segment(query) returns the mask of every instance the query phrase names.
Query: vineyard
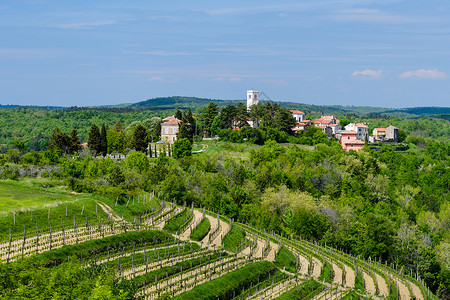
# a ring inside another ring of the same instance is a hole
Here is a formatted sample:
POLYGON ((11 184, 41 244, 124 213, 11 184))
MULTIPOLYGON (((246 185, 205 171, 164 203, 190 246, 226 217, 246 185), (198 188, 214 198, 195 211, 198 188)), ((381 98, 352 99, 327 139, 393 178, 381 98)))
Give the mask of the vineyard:
POLYGON ((103 268, 114 275, 121 284, 128 283, 134 287, 132 297, 144 299, 273 299, 352 299, 356 298, 389 299, 435 299, 434 295, 426 288, 420 278, 414 278, 402 270, 377 259, 364 260, 339 250, 294 236, 284 236, 254 228, 201 208, 176 205, 159 199, 154 194, 146 194, 129 200, 123 204, 97 201, 88 205, 79 203, 63 203, 51 208, 32 211, 20 215, 10 214, 2 219, 2 227, 10 225, 9 235, 3 234, 0 246, 1 261, 11 265, 27 258, 44 267, 51 269, 75 260, 80 262, 82 269, 103 268))

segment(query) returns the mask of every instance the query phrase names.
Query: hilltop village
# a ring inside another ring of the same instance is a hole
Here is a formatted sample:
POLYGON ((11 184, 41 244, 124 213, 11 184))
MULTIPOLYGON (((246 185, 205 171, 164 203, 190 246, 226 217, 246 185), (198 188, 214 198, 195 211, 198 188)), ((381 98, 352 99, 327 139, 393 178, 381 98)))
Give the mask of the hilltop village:
MULTIPOLYGON (((326 134, 329 139, 334 138, 341 144, 343 150, 348 151, 353 150, 358 151, 367 143, 399 143, 399 129, 391 125, 385 128, 375 128, 369 136, 369 128, 368 124, 355 122, 342 125, 339 119, 332 115, 324 115, 319 118, 310 120, 305 118, 306 114, 298 110, 289 110, 295 120, 295 125, 291 128, 292 132, 298 135, 300 131, 305 131, 308 127, 312 126, 320 128, 322 132, 326 134)), ((177 137, 182 120, 174 116, 170 116, 163 119, 161 125, 161 140, 167 143, 173 144, 177 137)), ((256 110, 259 103, 259 91, 253 90, 247 90, 246 104, 247 112, 251 115, 253 110, 256 110)), ((243 126, 248 126, 252 128, 257 128, 260 122, 260 118, 253 118, 249 116, 244 124, 235 118, 231 123, 233 130, 240 130, 243 126)))

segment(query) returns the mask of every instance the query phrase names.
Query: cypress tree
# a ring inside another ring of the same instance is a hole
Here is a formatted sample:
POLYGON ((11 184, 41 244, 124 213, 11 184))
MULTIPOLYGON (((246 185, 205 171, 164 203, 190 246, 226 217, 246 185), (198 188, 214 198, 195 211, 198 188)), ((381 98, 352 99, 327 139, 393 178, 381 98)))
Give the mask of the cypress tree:
POLYGON ((96 154, 100 154, 101 152, 101 138, 100 131, 97 125, 96 124, 92 124, 91 127, 89 134, 88 142, 88 146, 91 150, 96 152, 96 154))
POLYGON ((147 152, 148 144, 148 136, 146 128, 142 125, 140 124, 136 126, 136 127, 133 134, 132 145, 136 151, 139 151, 145 153, 147 152))
POLYGON ((69 147, 69 152, 72 153, 78 152, 80 149, 80 138, 79 140, 77 129, 73 129, 70 134, 69 147))
POLYGON ((106 128, 105 124, 102 124, 102 126, 100 134, 101 146, 100 153, 104 156, 108 155, 107 154, 108 147, 107 140, 107 135, 106 128))

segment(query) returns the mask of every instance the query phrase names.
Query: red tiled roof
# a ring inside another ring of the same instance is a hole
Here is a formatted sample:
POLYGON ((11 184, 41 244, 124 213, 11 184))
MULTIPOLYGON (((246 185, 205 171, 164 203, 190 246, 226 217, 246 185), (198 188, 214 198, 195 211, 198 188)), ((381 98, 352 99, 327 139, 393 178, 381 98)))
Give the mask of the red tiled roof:
POLYGON ((162 125, 177 125, 182 122, 178 119, 173 116, 169 116, 169 117, 163 119, 162 121, 162 125))
POLYGON ((342 134, 340 135, 356 135, 356 132, 354 131, 343 131, 338 133, 342 134))
POLYGON ((304 120, 299 123, 308 123, 312 121, 309 120, 304 120))
POLYGON ((298 110, 290 110, 292 114, 303 114, 304 116, 305 113, 298 110))
POLYGON ((373 130, 382 131, 386 131, 386 128, 376 128, 373 130))
POLYGON ((356 123, 356 127, 368 128, 368 126, 362 123, 356 123))

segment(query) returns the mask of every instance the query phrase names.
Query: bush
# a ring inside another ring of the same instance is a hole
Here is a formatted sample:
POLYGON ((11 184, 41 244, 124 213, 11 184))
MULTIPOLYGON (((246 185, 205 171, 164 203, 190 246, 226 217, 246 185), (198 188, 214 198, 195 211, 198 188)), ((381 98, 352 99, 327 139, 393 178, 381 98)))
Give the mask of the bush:
POLYGON ((182 158, 188 156, 192 156, 192 145, 188 138, 183 138, 178 140, 177 139, 174 143, 173 150, 173 157, 176 158, 182 158))

